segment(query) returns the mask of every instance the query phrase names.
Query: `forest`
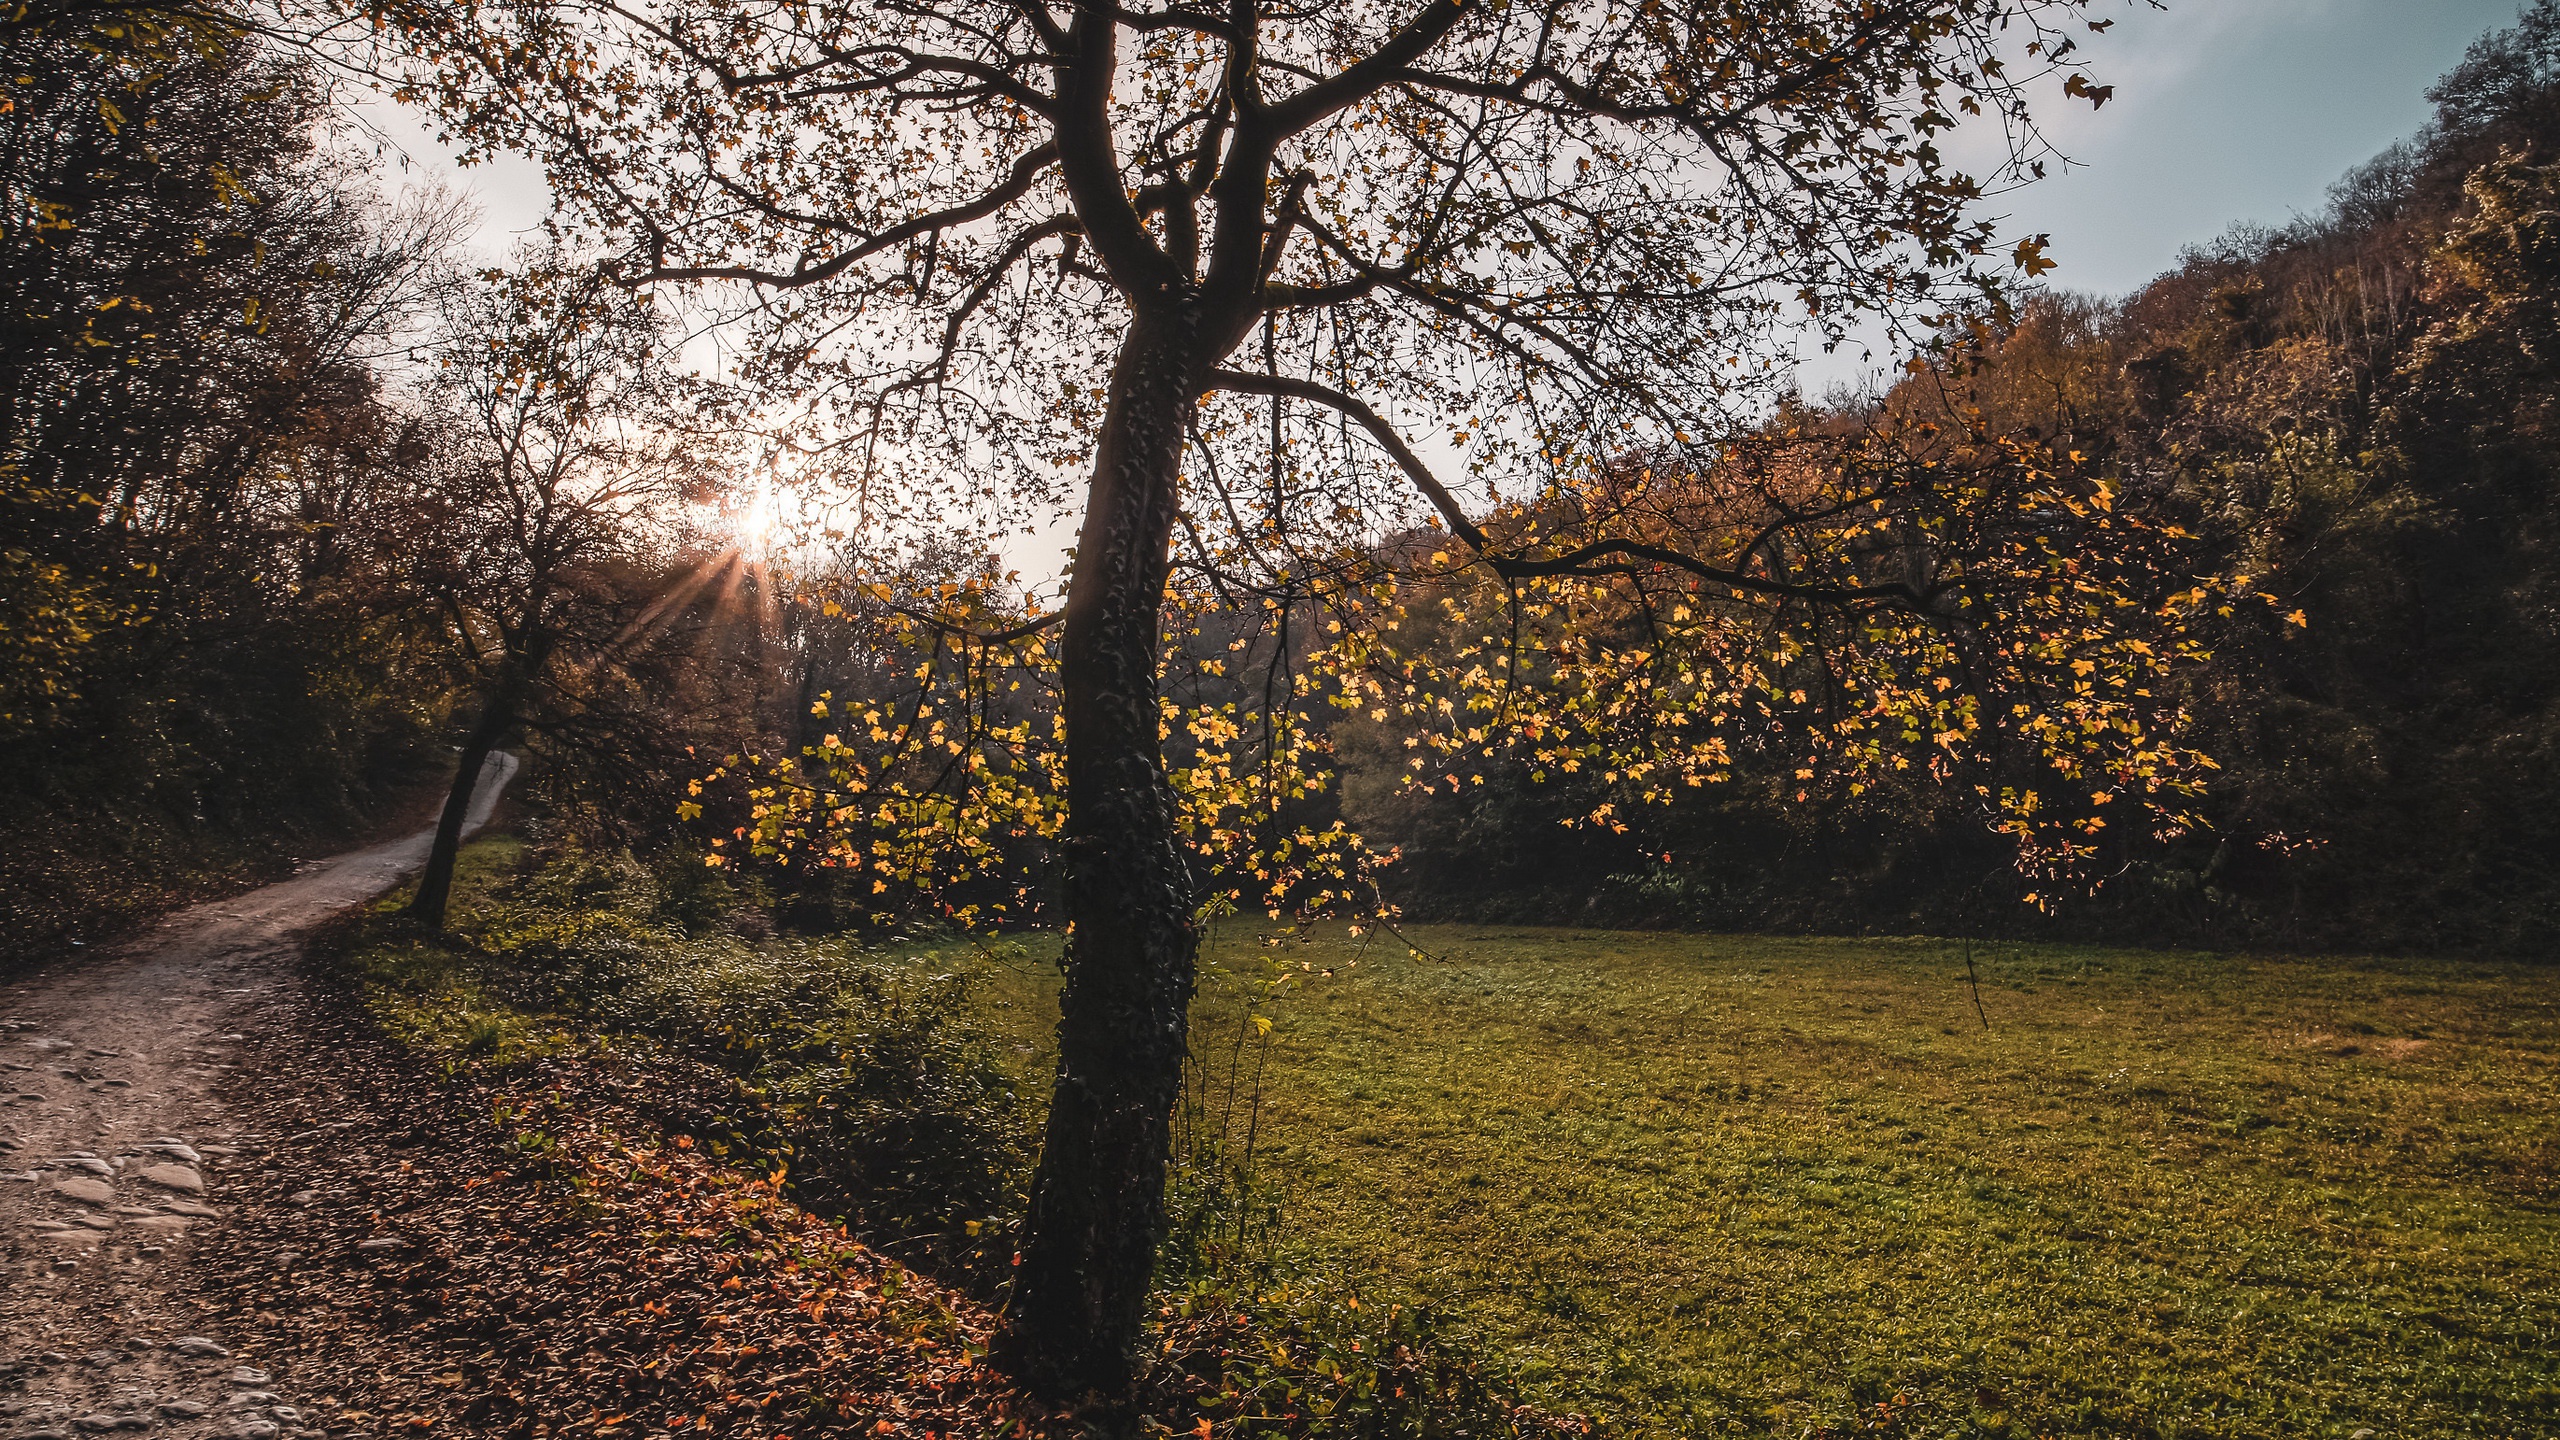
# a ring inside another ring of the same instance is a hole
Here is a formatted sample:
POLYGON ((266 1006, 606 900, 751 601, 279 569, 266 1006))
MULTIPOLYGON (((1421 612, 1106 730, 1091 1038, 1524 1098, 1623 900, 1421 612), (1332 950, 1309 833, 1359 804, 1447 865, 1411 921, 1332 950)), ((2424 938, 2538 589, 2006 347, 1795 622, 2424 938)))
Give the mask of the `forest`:
MULTIPOLYGON (((1804 424, 1859 424, 1955 386, 1996 425, 2084 453, 2138 510, 2193 534, 2177 563, 2275 597, 2217 618, 2180 686, 2217 773, 2196 828, 2173 843, 2113 845, 2088 894, 2039 914, 2006 846, 1961 795, 1916 780, 1855 796, 1827 783, 1807 798, 1768 764, 1674 805, 1647 805, 1590 778, 1534 784, 1516 757, 1455 800, 1410 796, 1377 738, 1352 725, 1326 737, 1340 779, 1316 805, 1398 856, 1377 885, 1405 914, 1769 932, 2037 934, 2176 945, 2538 954, 2548 945, 2544 645, 2540 321, 2555 302, 2536 241, 2547 179, 2534 162, 2560 112, 2551 38, 2529 21, 2437 84, 2432 126, 2335 183, 2330 210, 2280 230, 2239 228, 2127 297, 2035 291, 1954 381, 1943 367, 1879 395, 1796 400, 1804 424), (1625 829, 1572 826, 1614 797, 1625 829)), ((394 198, 323 114, 320 81, 276 53, 231 47, 178 68, 104 118, 115 56, 49 73, 12 111, 9 637, 10 945, 30 950, 111 930, 121 909, 250 873, 342 837, 431 770, 493 663, 462 617, 550 608, 590 648, 722 557, 717 524, 647 503, 707 490, 700 453, 667 453, 609 502, 565 502, 523 554, 523 502, 485 468, 511 432, 574 425, 568 415, 496 414, 479 378, 478 327, 504 314, 532 336, 542 302, 475 273, 458 245, 463 200, 414 192, 394 198)), ((545 810, 581 843, 653 856, 702 852, 710 828, 678 826, 670 797, 707 771, 690 753, 808 744, 807 696, 855 693, 892 654, 857 596, 868 557, 846 550, 789 580, 720 576, 605 680, 587 673, 523 724, 545 810)), ((635 417, 678 397, 618 392, 676 383, 595 357, 546 359, 591 368, 598 410, 635 417)), ((938 536, 898 580, 982 581, 1001 560, 938 536)), ((614 315, 616 363, 674 343, 644 311, 614 315)), ((852 894, 824 900, 831 925, 868 908, 852 894)))
POLYGON ((1981 217, 1987 181, 2044 173, 2031 137, 1982 177, 1938 156, 1960 117, 2107 103, 2071 38, 2116 24, 2091 0, 1566 4, 1122 9, 992 0, 806 6, 373 3, 338 12, 28 0, 0 18, 0 1021, 24 1079, 0 1142, 46 1204, 93 1170, 130 1202, 155 1145, 187 1150, 196 1208, 10 1219, 30 1299, 0 1307, 0 1435, 215 1425, 205 1412, 114 1406, 66 1353, 120 1345, 103 1267, 163 1264, 265 1394, 231 1435, 1053 1434, 2546 1435, 2560 1406, 2552 955, 2560 911, 2560 0, 2535 0, 2427 90, 2433 118, 2283 227, 2239 226, 2108 297, 1981 217), (467 156, 537 160, 558 208, 497 254, 468 195, 392 167, 356 95, 395 95, 467 156), (414 880, 315 909, 291 941, 190 940, 186 925, 414 834, 414 880), (1752 357, 1883 328, 1889 380, 1819 393, 1752 357), (179 1002, 213 980, 128 979, 111 1046, 90 991, 159 946, 291 999, 179 1002), (115 1080, 163 1000, 225 1063, 115 1080))

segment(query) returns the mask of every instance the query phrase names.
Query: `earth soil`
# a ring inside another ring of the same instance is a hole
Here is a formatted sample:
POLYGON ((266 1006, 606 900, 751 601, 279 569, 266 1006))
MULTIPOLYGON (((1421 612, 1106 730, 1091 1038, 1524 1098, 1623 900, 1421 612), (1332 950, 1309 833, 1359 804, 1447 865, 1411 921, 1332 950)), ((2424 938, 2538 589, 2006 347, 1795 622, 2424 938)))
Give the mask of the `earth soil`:
MULTIPOLYGON (((0 1438, 54 1440, 111 1432, 250 1440, 312 1440, 338 1432, 336 1397, 302 1395, 288 1366, 261 1364, 254 1325, 243 1329, 217 1294, 232 1277, 203 1269, 210 1254, 235 1267, 269 1217, 266 1167, 278 1140, 240 1122, 235 1079, 264 1020, 302 1002, 301 938, 324 921, 389 889, 424 862, 432 832, 428 831, 303 866, 291 880, 180 912, 118 950, 40 969, 0 988, 0 1374, 0 1438)), ((519 762, 501 753, 483 770, 467 823, 483 826, 519 762)))

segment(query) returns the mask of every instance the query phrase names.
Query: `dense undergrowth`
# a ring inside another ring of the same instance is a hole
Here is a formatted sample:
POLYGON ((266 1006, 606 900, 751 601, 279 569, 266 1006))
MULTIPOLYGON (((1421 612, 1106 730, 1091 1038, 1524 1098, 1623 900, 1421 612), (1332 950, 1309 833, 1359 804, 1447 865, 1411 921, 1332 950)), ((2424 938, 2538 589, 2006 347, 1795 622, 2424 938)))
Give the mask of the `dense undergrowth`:
MULTIPOLYGON (((929 1277, 975 1310, 954 1323, 982 1339, 1003 1296, 1041 1120, 1018 1027, 987 1023, 989 967, 1029 970, 1033 957, 1004 945, 963 944, 969 964, 955 969, 936 945, 765 936, 757 898, 689 866, 660 866, 494 837, 468 849, 446 932, 418 931, 388 903, 341 936, 334 950, 382 1031, 457 1086, 505 1089, 513 1076, 548 1103, 600 1067, 622 1076, 611 1092, 669 1137, 649 1152, 694 1156, 767 1181, 775 1196, 842 1223, 847 1237, 929 1277)), ((1235 1106, 1204 1063, 1192 1097, 1176 1191, 1177 1226, 1160 1272, 1153 1363, 1133 1406, 1097 1422, 1204 1435, 1481 1436, 1584 1433, 1588 1422, 1525 1405, 1505 1373, 1424 1305, 1366 1300, 1352 1277, 1288 1261, 1269 1241, 1267 1205, 1232 1137, 1235 1106)), ((555 1163, 640 1171, 571 1143, 555 1163)), ((577 1126, 546 1128, 546 1148, 577 1126)))
POLYGON ((1005 1218, 1017 1211, 1037 1132, 1030 1103, 970 1024, 970 983, 855 944, 790 938, 751 940, 725 931, 731 897, 722 885, 685 887, 683 871, 573 853, 539 864, 511 839, 474 847, 472 885, 446 935, 418 933, 396 918, 379 920, 347 954, 393 1033, 456 1070, 608 1045, 695 1078, 683 1112, 669 1117, 713 1151, 787 1168, 795 1194, 888 1249, 937 1268, 984 1279, 995 1276, 1005 1218))

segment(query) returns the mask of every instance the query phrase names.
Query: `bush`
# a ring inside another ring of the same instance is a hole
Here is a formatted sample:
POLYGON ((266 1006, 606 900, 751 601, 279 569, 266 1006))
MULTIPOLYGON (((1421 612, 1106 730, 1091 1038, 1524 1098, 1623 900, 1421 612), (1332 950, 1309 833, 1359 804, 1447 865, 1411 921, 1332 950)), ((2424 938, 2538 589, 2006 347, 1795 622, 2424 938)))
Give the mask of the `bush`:
POLYGON ((666 885, 667 869, 565 847, 481 884, 466 870, 446 937, 433 943, 399 933, 406 922, 390 918, 353 953, 357 969, 381 989, 402 1039, 500 1064, 551 1048, 538 1042, 546 1025, 647 1054, 670 1125, 695 1132, 718 1152, 754 1156, 786 1170, 795 1200, 845 1220, 870 1242, 916 1264, 995 1283, 1003 1278, 1012 1228, 1024 1209, 1037 1132, 1037 1109, 1001 1064, 998 1047, 976 1022, 975 982, 844 940, 749 942, 732 933, 689 935, 690 923, 715 923, 740 908, 734 891, 666 885))
POLYGON ((794 1196, 813 1209, 843 1218, 872 1243, 914 1263, 994 1285, 1009 1272, 1010 1235, 1024 1210, 1037 1140, 1037 1110, 1001 1064, 996 1047, 977 1025, 974 981, 885 961, 856 959, 839 947, 780 943, 758 949, 744 963, 660 968, 626 994, 659 1020, 655 1033, 737 1078, 742 1106, 719 1118, 725 1143, 744 1145, 789 1165, 794 1196))

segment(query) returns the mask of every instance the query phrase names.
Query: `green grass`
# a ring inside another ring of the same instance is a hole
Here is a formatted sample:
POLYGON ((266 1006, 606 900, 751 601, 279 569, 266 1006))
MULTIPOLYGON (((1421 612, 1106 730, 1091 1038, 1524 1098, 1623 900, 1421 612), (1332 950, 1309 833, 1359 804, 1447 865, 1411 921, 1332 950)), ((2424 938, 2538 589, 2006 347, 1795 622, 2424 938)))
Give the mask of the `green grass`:
MULTIPOLYGON (((1234 1033, 1243 978, 1276 961, 1305 982, 1276 1004, 1255 1169, 1283 1193, 1289 1251, 1462 1316, 1548 1399, 1591 1407, 1634 1432, 1799 1434, 1907 1396, 1898 1424, 1912 1434, 2560 1435, 2560 974, 2512 966, 2003 947, 1977 956, 1989 1031, 1976 1016, 1959 950, 1946 944, 1430 928, 1413 935, 1435 959, 1346 940, 1220 943, 1196 1024, 1205 1046, 1234 1033)), ((1048 1014, 1044 982, 1008 966, 1006 1021, 1032 1051, 1048 1014)))
MULTIPOLYGON (((363 987, 368 1008, 396 1041, 433 1055, 509 1062, 538 1056, 570 1045, 570 1035, 548 1017, 524 1012, 491 992, 481 971, 461 949, 413 928, 390 924, 415 893, 415 883, 403 885, 367 907, 368 922, 359 942, 342 948, 341 958, 363 987)), ((457 854, 454 887, 457 915, 479 900, 492 886, 522 868, 525 844, 511 832, 494 832, 465 844, 457 854)))
MULTIPOLYGON (((1218 1101, 1231 1071, 1249 1092, 1259 1049, 1245 1006, 1274 1019, 1262 1062, 1253 1169, 1281 1201, 1283 1259, 1357 1281, 1371 1299, 1429 1300, 1553 1406, 1597 1411, 1623 1433, 1799 1435, 1864 1420, 1906 1435, 2560 1436, 2560 971, 2485 964, 2002 947, 1978 954, 1984 1029, 1956 947, 1941 942, 1804 940, 1445 928, 1413 932, 1427 959, 1388 939, 1264 937, 1233 926, 1211 949, 1194 1031, 1218 1101)), ((391 1027, 425 1049, 503 1060, 569 1042, 564 1021, 514 1010, 482 986, 480 963, 392 926, 352 956, 391 1027)), ((981 1019, 1030 1079, 1046 1080, 1057 973, 1037 941, 905 949, 920 970, 976 972, 981 1019)), ((467 849, 456 893, 465 914, 521 863, 503 836, 467 849)), ((719 941, 668 948, 653 964, 758 966, 748 946, 719 941)))

